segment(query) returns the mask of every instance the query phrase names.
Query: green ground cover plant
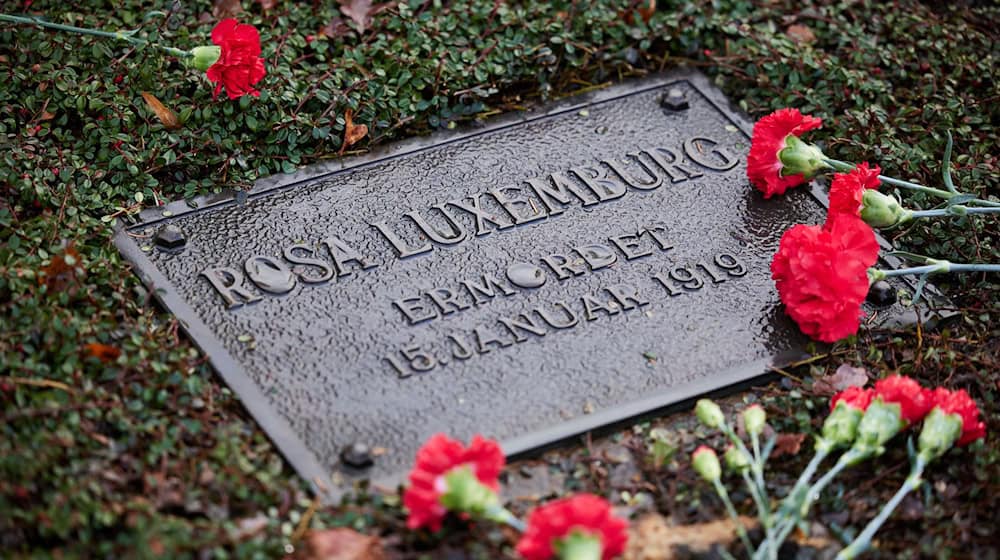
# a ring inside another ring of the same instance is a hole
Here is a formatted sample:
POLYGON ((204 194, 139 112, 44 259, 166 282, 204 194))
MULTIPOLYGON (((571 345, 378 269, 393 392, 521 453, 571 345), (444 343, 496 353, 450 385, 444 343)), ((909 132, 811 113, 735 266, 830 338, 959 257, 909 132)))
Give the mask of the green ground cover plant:
MULTIPOLYGON (((347 526, 384 535, 399 557, 434 558, 453 552, 481 558, 515 557, 502 532, 448 526, 443 536, 403 533, 398 497, 372 494, 340 507, 317 508, 298 479, 167 314, 160 310, 112 246, 109 218, 174 199, 230 188, 250 189, 255 179, 400 138, 460 126, 497 114, 683 64, 701 68, 753 118, 785 106, 824 118, 824 153, 850 162, 874 157, 888 174, 932 186, 941 184, 940 162, 949 130, 956 140, 951 164, 956 185, 980 198, 1000 201, 1000 88, 997 83, 1000 8, 977 2, 729 1, 659 2, 649 21, 625 0, 584 2, 403 1, 363 18, 335 1, 124 1, 73 5, 48 1, 0 3, 0 12, 42 14, 53 22, 102 29, 139 29, 140 36, 184 49, 206 44, 217 21, 230 15, 259 28, 267 67, 258 98, 215 99, 204 75, 147 46, 0 23, 0 450, 0 548, 14 556, 139 556, 272 557, 296 550, 308 527, 347 526), (141 93, 150 92, 177 116, 179 126, 165 126, 141 93), (369 134, 349 147, 343 144, 348 109, 369 134)), ((989 434, 999 431, 1000 288, 994 275, 935 276, 960 315, 944 328, 864 332, 784 374, 784 381, 735 398, 762 402, 777 430, 809 434, 818 431, 825 399, 815 384, 844 362, 911 375, 927 384, 965 388, 981 405, 989 434)), ((994 540, 1000 507, 1000 445, 991 438, 942 459, 925 490, 884 527, 874 555, 888 557, 983 557, 1000 552, 994 540)), ((589 442, 547 462, 568 490, 589 490, 627 504, 640 490, 653 497, 648 505, 681 523, 723 516, 722 507, 682 461, 655 444, 664 429, 685 457, 696 446, 689 421, 669 418, 654 425, 642 424, 611 438, 633 450, 642 480, 621 485, 589 442)), ((1000 229, 995 218, 916 221, 895 233, 910 251, 960 262, 998 262, 1000 229)), ((825 524, 843 527, 871 517, 886 498, 865 483, 874 474, 860 467, 816 506, 825 524)), ((879 488, 896 488, 906 475, 905 451, 889 452, 879 488)), ((776 484, 790 486, 803 463, 793 453, 777 464, 776 484)), ((919 193, 901 192, 907 207, 933 209, 938 201, 919 193)), ((753 505, 746 496, 736 507, 750 511, 753 505)))

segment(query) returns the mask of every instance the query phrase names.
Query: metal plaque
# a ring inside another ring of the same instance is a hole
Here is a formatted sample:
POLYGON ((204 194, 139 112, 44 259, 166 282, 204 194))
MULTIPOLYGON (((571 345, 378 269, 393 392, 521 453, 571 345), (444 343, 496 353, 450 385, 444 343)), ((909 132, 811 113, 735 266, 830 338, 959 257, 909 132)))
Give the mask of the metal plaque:
POLYGON ((700 74, 685 71, 594 93, 462 131, 403 142, 364 157, 343 160, 260 181, 248 196, 219 195, 147 210, 134 223, 118 228, 116 244, 298 471, 328 495, 339 495, 361 476, 387 484, 401 480, 421 443, 438 431, 466 440, 476 432, 499 439, 508 454, 517 454, 759 376, 808 342, 781 310, 768 267, 783 232, 796 223, 821 223, 826 215, 821 194, 807 186, 767 201, 746 181, 745 164, 751 127, 700 74))

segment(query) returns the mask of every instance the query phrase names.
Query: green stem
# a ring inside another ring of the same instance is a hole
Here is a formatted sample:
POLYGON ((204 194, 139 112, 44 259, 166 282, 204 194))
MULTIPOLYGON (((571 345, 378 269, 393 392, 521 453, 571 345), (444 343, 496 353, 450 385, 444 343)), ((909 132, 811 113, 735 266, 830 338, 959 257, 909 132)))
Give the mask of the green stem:
POLYGON ((776 516, 776 525, 780 526, 786 522, 790 522, 794 526, 801 518, 795 514, 799 512, 806 497, 805 490, 819 466, 834 448, 829 445, 822 445, 817 448, 815 454, 798 479, 783 502, 776 516))
POLYGON ((748 552, 751 556, 755 555, 755 550, 743 525, 730 499, 727 491, 718 478, 713 480, 713 485, 716 491, 723 503, 729 515, 733 521, 735 530, 748 552))
MULTIPOLYGON (((945 190, 928 187, 918 184, 882 175, 877 176, 881 182, 898 187, 925 193, 947 200, 963 194, 957 191, 951 192, 945 190)), ((848 172, 855 168, 855 164, 829 158, 823 159, 827 165, 836 171, 841 172, 848 172)), ((976 198, 965 202, 971 204, 990 207, 1000 207, 1000 202, 995 202, 976 198)))
POLYGON ((948 208, 929 210, 913 211, 907 216, 910 218, 924 218, 950 216, 955 216, 963 214, 983 214, 1000 213, 1000 207, 968 207, 961 205, 955 205, 948 208), (957 213, 954 209, 958 209, 957 213))
MULTIPOLYGON (((843 470, 852 464, 856 460, 863 456, 853 448, 842 454, 835 465, 815 483, 807 489, 805 497, 797 513, 797 518, 800 519, 805 517, 812 505, 818 498, 823 489, 843 470)), ((784 525, 778 527, 778 534, 777 543, 783 543, 796 525, 796 521, 792 518, 784 520, 784 525)))
POLYGON ((35 16, 24 17, 5 14, 0 14, 0 22, 6 22, 39 26, 43 28, 113 39, 124 41, 137 45, 148 45, 180 58, 184 58, 194 56, 190 52, 153 43, 145 39, 133 36, 137 30, 125 32, 121 31, 111 32, 50 22, 35 16))
POLYGON ((525 531, 526 527, 524 522, 515 516, 507 509, 499 505, 490 505, 483 514, 484 518, 504 523, 522 533, 525 531))
POLYGON ((926 274, 956 272, 1000 272, 1000 264, 979 264, 953 263, 946 261, 936 261, 935 264, 891 270, 874 270, 874 276, 878 279, 882 279, 897 276, 926 274))
POLYGON ((849 560, 854 558, 869 547, 872 538, 907 494, 920 486, 922 474, 927 462, 922 455, 918 455, 909 475, 899 489, 883 507, 879 513, 850 544, 838 553, 835 560, 849 560))

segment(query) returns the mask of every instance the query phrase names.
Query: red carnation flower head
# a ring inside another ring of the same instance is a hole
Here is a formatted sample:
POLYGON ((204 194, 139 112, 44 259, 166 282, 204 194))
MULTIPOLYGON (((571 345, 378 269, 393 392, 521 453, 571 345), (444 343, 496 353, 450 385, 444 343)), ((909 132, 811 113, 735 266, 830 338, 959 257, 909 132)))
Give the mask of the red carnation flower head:
POLYGON ((863 196, 866 189, 877 189, 880 184, 878 177, 881 171, 879 167, 869 168, 867 163, 863 162, 847 173, 838 173, 834 174, 829 193, 829 211, 831 215, 837 213, 844 213, 860 217, 862 206, 863 196))
POLYGON ((449 509, 459 508, 463 513, 477 513, 497 502, 498 478, 505 462, 505 457, 497 442, 475 435, 467 447, 443 434, 435 434, 417 452, 414 466, 409 475, 410 486, 406 490, 403 497, 404 506, 409 510, 407 525, 412 529, 427 527, 435 531, 441 528, 442 521, 449 509))
POLYGON ((900 405, 900 414, 902 419, 907 425, 919 422, 931 409, 934 405, 932 392, 922 387, 917 381, 905 376, 893 375, 877 381, 874 389, 875 397, 880 399, 885 403, 896 403, 900 405))
POLYGON ((530 514, 525 532, 517 545, 517 552, 527 560, 547 560, 553 558, 572 558, 582 550, 599 550, 601 560, 610 560, 624 552, 628 538, 626 521, 613 516, 610 503, 592 494, 578 494, 573 496, 557 500, 535 508, 530 514))
POLYGON ((868 407, 874 395, 873 389, 865 389, 860 387, 852 386, 836 394, 831 398, 830 405, 830 410, 833 411, 839 402, 844 402, 846 406, 864 412, 868 407))
POLYGON ((751 182, 768 198, 776 194, 782 194, 788 189, 803 183, 825 165, 822 161, 824 156, 817 147, 804 143, 797 138, 805 132, 818 128, 823 124, 821 119, 805 115, 796 109, 785 108, 774 112, 760 119, 754 126, 750 151, 748 156, 747 175, 751 182))
POLYGON ((263 59, 260 57, 261 51, 259 32, 252 25, 240 24, 234 19, 224 19, 216 25, 211 34, 212 42, 220 48, 217 60, 208 68, 206 74, 209 80, 217 84, 212 96, 217 97, 224 86, 230 99, 235 99, 245 95, 259 96, 259 91, 252 87, 266 75, 263 59))
POLYGON ((940 408, 945 414, 956 416, 961 419, 962 425, 961 434, 956 444, 960 446, 965 446, 978 439, 984 438, 986 434, 986 424, 980 420, 980 411, 976 403, 963 388, 953 392, 943 388, 936 388, 933 393, 931 399, 936 407, 940 408))
POLYGON ((843 214, 832 217, 824 227, 797 225, 785 232, 780 242, 779 249, 771 264, 772 276, 787 313, 809 337, 825 342, 834 342, 857 332, 862 314, 861 307, 869 288, 868 269, 877 259, 879 247, 872 229, 859 218, 843 214))

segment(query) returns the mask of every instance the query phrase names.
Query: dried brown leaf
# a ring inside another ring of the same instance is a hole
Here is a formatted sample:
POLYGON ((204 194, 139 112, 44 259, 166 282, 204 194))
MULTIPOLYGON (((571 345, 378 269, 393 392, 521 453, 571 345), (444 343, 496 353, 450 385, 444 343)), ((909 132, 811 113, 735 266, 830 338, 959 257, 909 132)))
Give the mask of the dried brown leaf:
POLYGON ((348 528, 337 528, 324 530, 312 530, 305 534, 305 553, 301 558, 305 560, 384 560, 385 556, 383 548, 379 538, 374 536, 368 536, 348 528))
POLYGON ((359 33, 364 33, 370 26, 373 16, 394 6, 396 2, 386 2, 378 4, 373 4, 371 0, 338 0, 341 5, 340 11, 351 20, 355 24, 356 28, 359 33))
POLYGON ((856 368, 846 363, 840 365, 834 374, 827 376, 818 377, 814 382, 812 388, 815 393, 822 395, 832 395, 853 386, 862 387, 867 384, 869 379, 868 372, 863 368, 856 368))
POLYGON ((815 41, 816 37, 813 31, 807 26, 800 24, 792 24, 786 30, 786 35, 794 41, 800 43, 811 43, 815 41))
POLYGON ((345 36, 351 32, 351 29, 344 20, 338 17, 333 17, 326 26, 320 29, 318 35, 330 38, 337 38, 345 36))
POLYGON ((349 109, 345 112, 345 131, 344 135, 343 148, 346 148, 354 144, 366 136, 368 132, 368 127, 364 124, 359 124, 357 125, 353 123, 353 111, 349 109))
POLYGON ((141 94, 150 110, 156 115, 165 128, 169 130, 174 130, 181 127, 180 121, 176 114, 155 97, 152 93, 144 91, 141 94))
POLYGON ((275 7, 276 3, 276 0, 255 0, 261 6, 263 10, 267 11, 275 7))
POLYGON ((770 457, 775 458, 786 455, 790 456, 794 456, 799 453, 802 444, 806 437, 806 434, 777 434, 776 441, 772 453, 770 457))
POLYGON ((244 11, 243 10, 240 0, 215 0, 212 9, 212 15, 217 19, 222 19, 234 17, 244 11))
MULTIPOLYGON (((691 525, 673 526, 660 514, 650 514, 636 521, 629 530, 629 536, 627 548, 623 558, 627 560, 672 560, 684 558, 697 557, 709 552, 715 545, 725 545, 735 541, 737 537, 735 525, 731 519, 727 519, 691 525)), ((740 516, 740 522, 748 531, 758 524, 756 520, 746 516, 740 516)))

